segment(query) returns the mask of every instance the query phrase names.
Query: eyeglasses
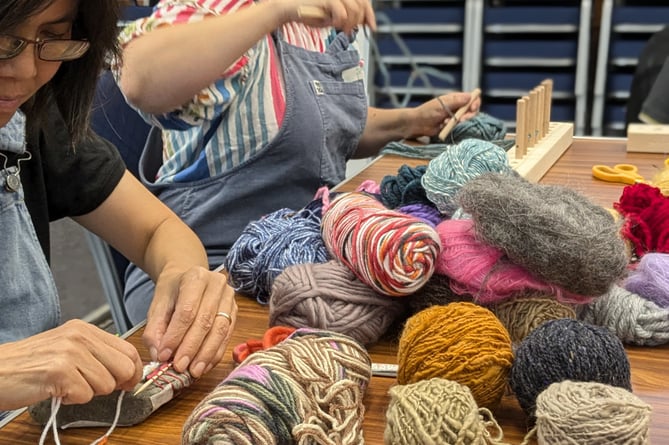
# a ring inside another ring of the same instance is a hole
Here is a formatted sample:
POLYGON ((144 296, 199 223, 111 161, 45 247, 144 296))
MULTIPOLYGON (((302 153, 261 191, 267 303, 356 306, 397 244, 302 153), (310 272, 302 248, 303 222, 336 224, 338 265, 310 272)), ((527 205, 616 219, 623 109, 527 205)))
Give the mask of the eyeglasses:
POLYGON ((84 55, 90 46, 89 42, 85 40, 60 39, 32 40, 9 35, 0 35, 0 60, 7 60, 16 57, 26 48, 28 44, 32 44, 36 45, 38 58, 44 61, 69 61, 79 58, 84 55))

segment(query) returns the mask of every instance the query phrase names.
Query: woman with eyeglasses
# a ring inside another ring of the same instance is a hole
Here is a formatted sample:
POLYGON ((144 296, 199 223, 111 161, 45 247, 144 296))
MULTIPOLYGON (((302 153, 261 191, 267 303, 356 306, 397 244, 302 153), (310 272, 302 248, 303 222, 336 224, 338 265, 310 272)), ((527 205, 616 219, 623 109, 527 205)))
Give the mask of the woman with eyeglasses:
POLYGON ((118 0, 3 0, 0 4, 0 228, 0 410, 22 407, 47 398, 59 398, 63 404, 81 403, 119 388, 129 390, 140 380, 143 367, 137 351, 130 343, 81 320, 60 324, 58 296, 49 268, 49 222, 67 216, 100 236, 141 267, 157 282, 144 336, 154 360, 171 361, 178 372, 188 370, 197 378, 221 360, 237 313, 233 290, 227 286, 223 275, 208 270, 206 252, 194 233, 126 171, 121 159, 111 144, 93 135, 87 123, 97 76, 108 57, 116 55, 118 0))

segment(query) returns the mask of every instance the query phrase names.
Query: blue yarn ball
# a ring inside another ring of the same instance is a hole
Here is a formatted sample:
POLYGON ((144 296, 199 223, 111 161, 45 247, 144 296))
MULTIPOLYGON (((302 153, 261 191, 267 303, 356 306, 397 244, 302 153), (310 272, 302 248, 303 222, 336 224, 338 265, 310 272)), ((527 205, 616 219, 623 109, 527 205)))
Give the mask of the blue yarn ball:
POLYGON ((421 179, 427 169, 427 165, 421 165, 414 168, 407 165, 403 165, 399 168, 396 176, 388 175, 383 178, 380 184, 380 189, 381 201, 387 208, 394 209, 411 204, 424 204, 433 205, 426 196, 425 191, 421 183, 421 179))
POLYGON ((255 297, 260 304, 267 304, 274 280, 287 266, 309 263, 324 263, 330 258, 322 238, 320 228, 321 221, 319 204, 313 203, 299 212, 288 209, 281 209, 248 224, 230 249, 225 261, 225 265, 230 283, 237 292, 255 297))
POLYGON ((632 391, 630 364, 622 343, 617 337, 606 328, 589 324, 578 320, 566 318, 547 321, 528 334, 518 346, 510 376, 510 384, 522 408, 528 416, 534 417, 537 396, 553 383, 561 382, 566 380, 586 382, 595 382, 623 388, 632 391))
POLYGON ((512 171, 505 150, 492 142, 476 139, 466 139, 457 144, 430 161, 426 170, 421 179, 421 183, 429 200, 434 204, 441 213, 450 216, 459 207, 455 202, 455 196, 465 183, 487 172, 508 173, 512 171))

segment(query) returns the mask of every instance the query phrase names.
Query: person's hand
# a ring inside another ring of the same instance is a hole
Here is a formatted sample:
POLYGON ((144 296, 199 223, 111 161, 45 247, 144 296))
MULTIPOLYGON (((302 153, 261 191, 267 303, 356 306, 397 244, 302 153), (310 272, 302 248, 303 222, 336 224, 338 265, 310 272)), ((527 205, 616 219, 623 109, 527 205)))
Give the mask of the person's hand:
MULTIPOLYGON (((438 135, 445 125, 461 107, 466 106, 469 102, 471 98, 471 94, 467 92, 457 92, 443 95, 428 101, 412 109, 409 114, 407 139, 412 139, 424 136, 432 137, 438 135)), ((470 119, 478 113, 481 103, 480 98, 476 98, 459 121, 464 121, 470 119)))
POLYGON ((154 298, 148 312, 143 339, 149 350, 153 360, 163 361, 173 360, 173 365, 176 371, 181 372, 188 370, 194 378, 198 378, 215 366, 222 358, 234 326, 237 314, 237 308, 234 291, 227 283, 227 277, 223 274, 200 267, 193 267, 185 271, 163 271, 157 280, 154 298), (230 315, 230 319, 223 315, 219 313, 230 315))
POLYGON ((50 398, 62 398, 62 404, 79 404, 89 402, 94 396, 109 394, 117 389, 129 391, 142 379, 143 367, 138 351, 132 344, 89 323, 79 320, 72 320, 54 329, 46 331, 23 340, 0 345, 0 379, 3 383, 3 389, 0 393, 0 409, 10 409, 26 406, 50 398))
POLYGON ((369 26, 372 31, 376 30, 376 21, 373 9, 369 0, 284 0, 284 4, 287 15, 287 21, 294 21, 301 22, 309 26, 318 27, 326 27, 330 26, 346 33, 353 31, 357 26, 362 25, 369 26))

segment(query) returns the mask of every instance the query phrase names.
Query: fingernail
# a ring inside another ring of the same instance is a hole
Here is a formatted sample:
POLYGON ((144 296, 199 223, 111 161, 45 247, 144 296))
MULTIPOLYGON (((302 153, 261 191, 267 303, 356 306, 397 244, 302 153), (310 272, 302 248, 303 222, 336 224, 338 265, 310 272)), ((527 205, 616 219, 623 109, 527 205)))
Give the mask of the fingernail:
POLYGON ((213 368, 213 364, 208 364, 204 372, 204 374, 206 374, 213 368))
POLYGON ((159 361, 163 362, 168 360, 172 357, 173 353, 174 352, 170 349, 165 349, 161 351, 158 357, 158 361, 159 361))
POLYGON ((190 358, 188 356, 184 356, 177 362, 176 366, 179 371, 182 372, 188 369, 188 366, 190 362, 190 358))
POLYGON ((205 369, 206 364, 203 362, 198 362, 198 363, 194 365, 191 371, 191 373, 194 377, 199 378, 203 373, 205 369))
POLYGON ((152 361, 158 361, 158 353, 156 347, 152 346, 149 349, 150 356, 152 361))

